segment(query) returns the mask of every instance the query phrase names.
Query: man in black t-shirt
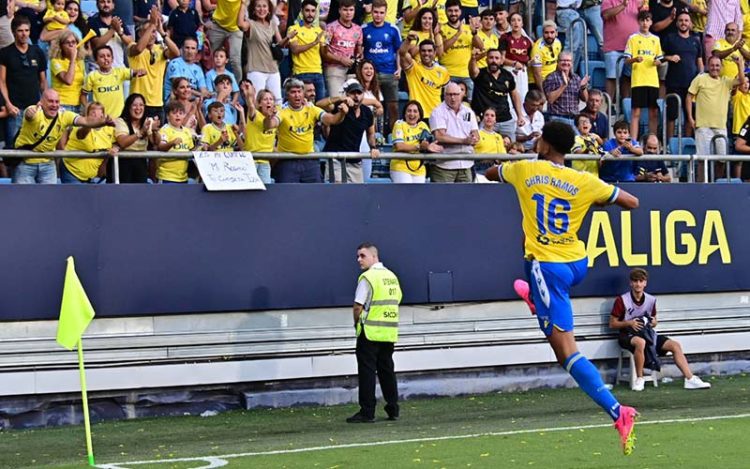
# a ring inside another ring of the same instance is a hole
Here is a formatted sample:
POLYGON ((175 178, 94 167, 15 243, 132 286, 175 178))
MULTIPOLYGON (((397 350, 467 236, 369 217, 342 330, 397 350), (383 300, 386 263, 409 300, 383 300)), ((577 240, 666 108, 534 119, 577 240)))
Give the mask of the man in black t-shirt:
MULTIPOLYGON (((677 32, 676 18, 682 12, 688 12, 686 5, 680 0, 650 0, 649 10, 652 15, 652 24, 650 31, 654 34, 659 37, 663 45, 664 38, 669 34, 677 32)), ((664 61, 658 68, 660 86, 663 92, 665 79, 668 66, 664 61)))
POLYGON ((24 109, 39 102, 42 92, 47 86, 47 80, 46 76, 47 62, 45 55, 38 46, 29 44, 31 25, 30 21, 25 16, 15 16, 11 23, 11 27, 14 37, 14 43, 0 50, 0 91, 6 104, 9 115, 6 121, 6 148, 12 148, 15 137, 22 123, 24 109))
MULTIPOLYGON (((348 107, 348 111, 344 119, 340 124, 332 126, 322 152, 360 152, 363 136, 366 132, 371 157, 375 158, 380 155, 376 145, 375 136, 374 116, 369 107, 361 105, 365 91, 358 81, 351 81, 344 88, 346 96, 345 100, 348 107)), ((350 159, 345 162, 347 182, 363 183, 362 161, 358 159, 350 159)), ((336 182, 341 182, 342 178, 341 171, 341 166, 338 161, 334 161, 334 167, 336 182)))
POLYGON ((517 127, 522 127, 525 123, 522 116, 521 99, 516 88, 515 80, 510 72, 502 68, 503 53, 497 49, 490 49, 487 53, 487 67, 480 69, 477 65, 478 54, 472 53, 469 65, 469 72, 474 82, 474 91, 471 106, 476 115, 482 115, 489 106, 496 109, 497 120, 496 131, 515 142, 517 127), (515 111, 515 116, 511 113, 509 99, 510 95, 515 111))
MULTIPOLYGON (((666 94, 678 94, 682 101, 684 114, 688 88, 692 81, 699 73, 703 73, 704 65, 702 56, 703 50, 701 43, 697 36, 691 32, 692 26, 690 15, 683 11, 677 17, 677 32, 671 33, 662 39, 661 43, 665 63, 668 63, 668 69, 665 80, 666 94)), ((674 135, 675 127, 675 121, 678 116, 677 102, 674 98, 667 100, 667 142, 674 135)), ((692 128, 686 128, 686 135, 692 135, 692 128)))

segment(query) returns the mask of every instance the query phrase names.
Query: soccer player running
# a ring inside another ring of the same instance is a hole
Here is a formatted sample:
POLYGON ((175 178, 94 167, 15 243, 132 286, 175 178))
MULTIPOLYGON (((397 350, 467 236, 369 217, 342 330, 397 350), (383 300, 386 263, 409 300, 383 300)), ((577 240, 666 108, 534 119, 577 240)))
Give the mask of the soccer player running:
POLYGON ((487 169, 487 178, 509 183, 516 189, 523 217, 522 226, 525 236, 525 264, 527 277, 531 280, 531 289, 525 281, 517 280, 513 286, 537 316, 540 326, 555 353, 557 360, 570 374, 582 390, 610 415, 620 436, 624 454, 629 456, 635 445, 634 423, 637 413, 634 408, 621 405, 604 384, 595 366, 578 351, 573 330, 573 313, 568 290, 583 280, 587 270, 587 260, 584 244, 577 238, 577 232, 591 205, 616 204, 627 209, 638 208, 639 200, 625 191, 606 183, 589 173, 564 167, 564 156, 574 145, 575 133, 567 123, 551 122, 543 127, 538 143, 539 159, 507 163, 487 169))

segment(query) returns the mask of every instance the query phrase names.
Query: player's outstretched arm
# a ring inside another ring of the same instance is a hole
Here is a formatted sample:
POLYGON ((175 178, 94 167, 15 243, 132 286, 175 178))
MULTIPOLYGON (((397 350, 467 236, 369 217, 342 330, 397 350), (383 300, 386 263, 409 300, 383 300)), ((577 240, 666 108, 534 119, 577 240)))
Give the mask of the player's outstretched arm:
POLYGON ((499 175, 499 170, 500 166, 498 165, 494 165, 496 166, 492 166, 486 170, 485 175, 486 178, 491 181, 498 181, 500 180, 499 175))
POLYGON ((639 199, 621 188, 619 188, 617 197, 613 203, 625 209, 635 209, 639 207, 639 199))

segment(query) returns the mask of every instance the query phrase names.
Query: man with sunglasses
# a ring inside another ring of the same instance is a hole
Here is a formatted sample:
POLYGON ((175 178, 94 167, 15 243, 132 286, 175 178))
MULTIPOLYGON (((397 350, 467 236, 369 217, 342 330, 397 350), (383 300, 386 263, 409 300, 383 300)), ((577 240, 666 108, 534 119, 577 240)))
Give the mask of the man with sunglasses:
POLYGON ((22 110, 39 102, 41 94, 47 87, 47 80, 46 76, 47 62, 44 54, 39 47, 29 43, 31 24, 28 18, 19 15, 14 18, 11 25, 14 37, 14 43, 0 50, 0 92, 5 101, 9 114, 6 124, 6 147, 12 148, 16 135, 21 127, 23 116, 22 110))

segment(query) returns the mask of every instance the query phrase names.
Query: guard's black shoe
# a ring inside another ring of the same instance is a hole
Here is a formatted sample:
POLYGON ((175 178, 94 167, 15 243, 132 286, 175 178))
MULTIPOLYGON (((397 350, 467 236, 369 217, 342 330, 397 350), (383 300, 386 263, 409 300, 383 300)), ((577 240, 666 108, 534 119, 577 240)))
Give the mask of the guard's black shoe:
POLYGON ((395 421, 399 420, 399 416, 398 413, 392 414, 389 413, 387 417, 387 420, 391 421, 395 421))
POLYGON ((368 417, 364 415, 359 412, 358 412, 346 419, 347 424, 348 423, 374 423, 375 419, 372 417, 368 417))

